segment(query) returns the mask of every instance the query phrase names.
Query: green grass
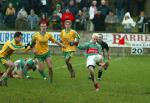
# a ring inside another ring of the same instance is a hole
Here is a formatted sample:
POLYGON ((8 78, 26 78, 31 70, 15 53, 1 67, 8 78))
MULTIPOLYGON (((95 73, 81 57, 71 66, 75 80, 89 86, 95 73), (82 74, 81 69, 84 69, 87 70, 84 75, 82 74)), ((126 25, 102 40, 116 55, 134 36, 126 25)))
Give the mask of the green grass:
MULTIPOLYGON (((8 80, 8 87, 0 87, 0 103, 149 103, 150 101, 150 84, 149 80, 150 76, 150 69, 149 65, 150 57, 142 56, 120 57, 112 57, 112 60, 110 66, 108 70, 103 72, 103 80, 98 82, 101 84, 101 88, 99 92, 96 92, 90 80, 87 79, 88 75, 88 71, 85 67, 85 57, 81 56, 74 56, 72 60, 72 61, 74 65, 73 65, 76 71, 76 77, 75 79, 71 79, 67 70, 65 64, 63 60, 63 57, 59 56, 53 56, 52 59, 53 59, 54 81, 52 84, 47 81, 44 81, 40 76, 38 72, 31 73, 34 78, 34 79, 30 80, 20 79, 12 79, 12 78, 8 80)), ((15 60, 21 57, 27 57, 31 56, 32 57, 31 55, 13 55, 14 60, 15 60)), ((47 73, 47 69, 45 69, 46 71, 47 73)))

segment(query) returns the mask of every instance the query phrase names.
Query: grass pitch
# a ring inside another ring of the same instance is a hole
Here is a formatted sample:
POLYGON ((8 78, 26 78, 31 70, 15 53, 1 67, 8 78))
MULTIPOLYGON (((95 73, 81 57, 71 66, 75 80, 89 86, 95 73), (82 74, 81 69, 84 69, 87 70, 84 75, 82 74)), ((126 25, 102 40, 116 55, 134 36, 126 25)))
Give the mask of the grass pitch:
MULTIPOLYGON (((54 77, 54 81, 55 82, 51 83, 47 80, 47 81, 43 80, 38 72, 30 72, 30 74, 34 79, 29 80, 23 79, 16 79, 12 78, 8 79, 8 87, 0 87, 0 103, 150 103, 150 67, 149 65, 150 57, 144 56, 119 57, 112 57, 111 63, 109 68, 108 70, 103 72, 103 77, 101 81, 98 82, 101 84, 101 88, 99 92, 96 92, 95 89, 90 80, 88 80, 88 72, 85 66, 86 64, 85 65, 86 60, 84 56, 74 56, 72 60, 74 69, 75 69, 76 73, 76 77, 75 79, 71 79, 67 70, 62 56, 54 56, 52 57, 53 63, 54 77)), ((21 57, 23 58, 28 57, 32 57, 32 55, 21 55, 23 54, 16 55, 16 54, 12 56, 12 59, 15 60, 21 57)), ((47 72, 47 68, 45 68, 46 74, 47 72)), ((0 68, 2 69, 3 68, 0 64, 0 68)), ((96 71, 95 70, 97 76, 97 69, 96 71)))

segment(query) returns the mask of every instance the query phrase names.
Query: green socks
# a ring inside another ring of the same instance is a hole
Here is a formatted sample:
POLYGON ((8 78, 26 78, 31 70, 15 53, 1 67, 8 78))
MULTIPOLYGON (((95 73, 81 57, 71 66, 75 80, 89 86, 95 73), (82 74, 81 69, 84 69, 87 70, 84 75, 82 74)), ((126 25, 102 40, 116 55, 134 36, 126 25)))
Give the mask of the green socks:
POLYGON ((44 78, 46 78, 46 76, 44 72, 45 71, 39 71, 40 75, 44 78))

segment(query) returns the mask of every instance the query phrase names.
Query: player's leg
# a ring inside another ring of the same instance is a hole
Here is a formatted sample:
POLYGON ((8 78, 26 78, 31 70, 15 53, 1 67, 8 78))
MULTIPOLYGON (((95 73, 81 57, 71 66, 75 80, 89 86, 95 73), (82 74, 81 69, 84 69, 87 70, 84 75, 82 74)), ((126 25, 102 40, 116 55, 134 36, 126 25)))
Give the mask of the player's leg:
POLYGON ((68 71, 70 72, 71 78, 75 78, 75 72, 72 66, 71 59, 73 55, 73 52, 65 52, 65 62, 67 66, 68 71))
POLYGON ((6 61, 3 63, 6 69, 6 71, 5 71, 0 79, 0 85, 8 86, 7 85, 7 80, 8 76, 12 71, 14 67, 14 63, 12 61, 8 60, 9 61, 6 61))
POLYGON ((12 72, 13 77, 16 78, 22 78, 23 77, 23 73, 21 69, 17 69, 15 68, 12 72))
POLYGON ((45 55, 46 54, 42 55, 35 55, 36 60, 37 58, 37 62, 36 66, 38 71, 44 80, 47 80, 47 78, 44 72, 44 63, 45 57, 44 59, 45 55))
POLYGON ((37 64, 39 68, 37 69, 44 80, 46 80, 47 79, 45 74, 44 71, 44 62, 39 60, 38 64, 37 64))
POLYGON ((102 67, 105 68, 106 66, 106 65, 103 60, 103 56, 101 55, 96 55, 95 57, 95 61, 98 66, 98 80, 101 80, 102 73, 103 71, 102 72, 102 67))
POLYGON ((45 61, 48 67, 48 71, 50 80, 51 83, 53 80, 53 74, 52 65, 52 61, 50 57, 49 57, 45 59, 45 61))
POLYGON ((71 61, 71 57, 69 57, 65 59, 66 64, 69 72, 70 72, 71 78, 75 78, 75 72, 72 66, 71 61))
POLYGON ((95 88, 96 88, 96 91, 100 90, 99 89, 99 85, 96 80, 94 70, 94 66, 90 66, 88 67, 89 71, 90 75, 91 75, 91 79, 93 83, 95 88))
POLYGON ((91 56, 88 56, 87 61, 87 67, 89 71, 90 76, 95 88, 96 88, 96 91, 100 90, 99 89, 99 85, 96 80, 95 77, 94 69, 96 64, 95 59, 95 55, 91 56))
POLYGON ((24 76, 23 75, 23 71, 21 70, 17 70, 14 74, 13 72, 13 77, 16 78, 23 78, 24 76))
POLYGON ((101 80, 102 78, 102 72, 103 74, 102 68, 99 64, 98 66, 98 80, 101 80))

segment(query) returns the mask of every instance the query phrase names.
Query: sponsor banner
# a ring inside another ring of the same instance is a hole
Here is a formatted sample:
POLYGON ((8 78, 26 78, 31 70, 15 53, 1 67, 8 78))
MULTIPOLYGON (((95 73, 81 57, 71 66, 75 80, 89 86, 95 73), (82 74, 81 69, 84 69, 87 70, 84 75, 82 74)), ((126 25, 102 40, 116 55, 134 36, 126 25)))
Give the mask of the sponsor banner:
POLYGON ((146 48, 150 48, 150 34, 134 34, 118 33, 101 33, 103 36, 103 40, 108 43, 109 46, 112 47, 139 47, 146 48))
MULTIPOLYGON (((14 36, 15 31, 0 31, 0 44, 4 44, 7 40, 12 40, 14 36)), ((29 43, 30 41, 31 43, 31 39, 32 35, 36 32, 30 31, 22 31, 23 35, 23 40, 21 41, 25 44, 29 43)), ((53 35, 54 38, 58 41, 60 41, 60 32, 48 32, 53 35)), ((55 45, 57 44, 51 43, 49 40, 49 45, 55 45)))

